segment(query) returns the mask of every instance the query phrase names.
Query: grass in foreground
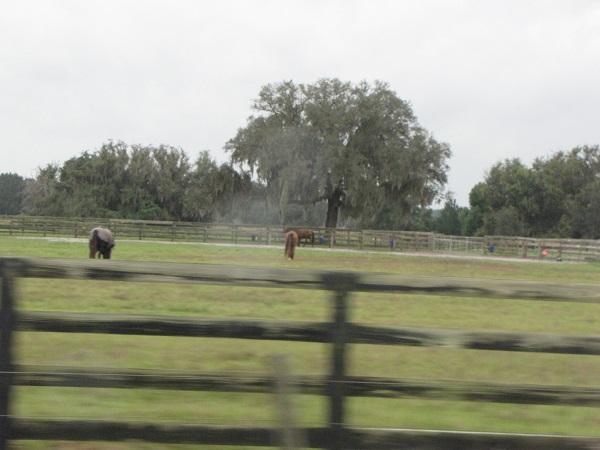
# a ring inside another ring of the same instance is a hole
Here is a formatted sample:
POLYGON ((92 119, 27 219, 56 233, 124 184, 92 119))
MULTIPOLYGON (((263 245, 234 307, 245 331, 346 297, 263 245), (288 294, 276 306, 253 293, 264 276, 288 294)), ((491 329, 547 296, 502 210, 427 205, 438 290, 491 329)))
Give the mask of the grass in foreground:
MULTIPOLYGON (((187 285, 125 283, 61 280, 23 280, 19 283, 20 307, 27 310, 172 315, 191 317, 234 317, 269 320, 328 321, 331 305, 325 292, 313 291, 187 285)), ((285 353, 289 358, 293 374, 327 374, 330 347, 318 344, 217 339, 18 333, 16 341, 17 362, 28 364, 151 369, 156 368, 189 371, 266 373, 272 353, 285 353)), ((281 249, 136 242, 119 242, 114 256, 118 259, 387 272, 420 276, 448 276, 566 282, 600 283, 600 264, 530 263, 494 259, 484 260, 439 258, 351 252, 334 252, 300 248, 293 263, 284 262, 281 249)), ((597 375, 600 371, 600 358, 588 356, 458 350, 454 349, 353 345, 350 352, 349 371, 354 375, 440 380, 467 380, 502 383, 551 384, 598 387, 597 375)), ((600 305, 385 294, 371 295, 355 294, 351 318, 356 322, 380 325, 539 332, 566 334, 597 334, 600 323, 600 305)), ((16 390, 16 412, 22 416, 139 418, 215 423, 273 423, 273 408, 269 395, 218 393, 188 393, 103 389, 94 391, 66 388, 20 388, 16 390)), ((349 403, 349 422, 353 425, 598 435, 600 420, 597 408, 507 405, 414 399, 352 399, 349 403)), ((0 237, 0 255, 86 258, 86 243, 21 239, 0 237)), ((299 420, 306 424, 323 424, 325 415, 324 400, 310 395, 295 398, 299 420)), ((61 449, 152 448, 143 444, 81 444, 20 443, 29 449, 46 448, 61 449)), ((184 449, 190 446, 169 446, 184 449)))

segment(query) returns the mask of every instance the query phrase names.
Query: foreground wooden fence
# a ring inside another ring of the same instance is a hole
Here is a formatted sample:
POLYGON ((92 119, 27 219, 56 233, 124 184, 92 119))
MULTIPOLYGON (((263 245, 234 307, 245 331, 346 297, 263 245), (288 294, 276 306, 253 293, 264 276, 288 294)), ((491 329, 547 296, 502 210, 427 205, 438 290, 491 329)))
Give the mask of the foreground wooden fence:
MULTIPOLYGON (((436 233, 393 230, 368 230, 313 228, 316 234, 316 245, 363 250, 383 250, 399 252, 418 252, 515 257, 580 261, 600 261, 600 240, 554 239, 544 239, 501 236, 470 237, 445 235, 436 233)), ((159 240, 243 244, 283 245, 282 227, 190 222, 150 221, 117 219, 65 218, 26 216, 0 216, 0 234, 16 236, 57 236, 81 238, 87 237, 91 228, 102 225, 110 228, 118 239, 159 240)))
POLYGON ((120 441, 130 439, 159 443, 183 443, 248 446, 276 446, 281 432, 273 428, 194 425, 82 420, 38 420, 10 416, 12 386, 69 386, 83 388, 139 388, 241 392, 272 392, 273 377, 212 374, 117 371, 99 373, 79 368, 47 368, 15 366, 11 351, 14 332, 102 333, 161 336, 182 336, 317 342, 331 343, 331 371, 328 377, 294 377, 292 384, 300 393, 326 395, 330 402, 327 427, 301 429, 309 447, 337 449, 383 449, 402 448, 435 449, 600 449, 600 437, 581 437, 395 429, 360 429, 347 427, 345 417, 345 401, 348 396, 412 397, 510 403, 600 406, 600 388, 435 382, 418 382, 399 379, 347 376, 346 371, 347 344, 362 343, 381 345, 437 346, 500 351, 559 353, 600 356, 600 336, 560 336, 548 334, 497 332, 470 332, 430 329, 375 327, 349 322, 348 300, 350 292, 392 292, 448 296, 600 303, 600 285, 552 285, 527 282, 440 278, 432 279, 373 274, 245 268, 232 266, 168 264, 112 261, 0 258, 2 297, 0 318, 0 450, 5 450, 9 440, 120 441), (331 292, 332 311, 330 323, 309 323, 244 320, 210 320, 173 317, 23 312, 16 308, 15 285, 19 277, 219 284, 225 289, 231 285, 326 290, 331 292))

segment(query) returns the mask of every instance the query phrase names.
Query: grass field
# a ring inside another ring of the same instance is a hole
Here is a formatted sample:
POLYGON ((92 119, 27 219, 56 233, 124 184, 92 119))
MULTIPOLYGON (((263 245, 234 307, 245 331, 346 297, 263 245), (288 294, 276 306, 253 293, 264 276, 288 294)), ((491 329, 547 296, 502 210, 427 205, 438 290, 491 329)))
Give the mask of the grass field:
MULTIPOLYGON (((328 372, 329 347, 319 344, 219 339, 85 335, 42 333, 17 333, 15 351, 19 363, 28 364, 221 372, 268 373, 270 357, 275 353, 286 353, 294 374, 323 374, 328 372)), ((313 291, 164 284, 144 284, 30 279, 19 282, 20 309, 40 311, 66 311, 172 315, 191 317, 235 317, 274 320, 321 321, 329 319, 329 302, 325 292, 313 291)), ((419 276, 492 278, 572 283, 600 283, 600 265, 547 262, 523 262, 494 259, 465 259, 317 250, 300 248, 293 263, 285 261, 279 248, 248 247, 120 241, 113 255, 116 259, 385 272, 419 276)), ((355 345, 351 347, 350 373, 356 375, 433 380, 454 380, 600 387, 600 357, 389 346, 355 345)), ((30 417, 66 417, 213 423, 273 425, 274 411, 271 396, 262 394, 203 393, 145 390, 34 388, 17 388, 13 414, 30 417)), ((600 334, 600 305, 414 295, 360 294, 353 295, 352 321, 389 326, 417 326, 480 330, 525 331, 564 334, 600 334)), ((598 409, 587 407, 534 406, 414 399, 357 399, 349 400, 349 423, 358 426, 572 434, 600 436, 600 416, 598 409)), ((72 258, 87 258, 86 242, 0 237, 0 255, 72 258)), ((327 413, 324 399, 312 396, 295 397, 296 414, 302 424, 323 425, 327 413)), ((115 444, 21 443, 14 448, 75 449, 145 449, 153 446, 141 444, 115 444)))

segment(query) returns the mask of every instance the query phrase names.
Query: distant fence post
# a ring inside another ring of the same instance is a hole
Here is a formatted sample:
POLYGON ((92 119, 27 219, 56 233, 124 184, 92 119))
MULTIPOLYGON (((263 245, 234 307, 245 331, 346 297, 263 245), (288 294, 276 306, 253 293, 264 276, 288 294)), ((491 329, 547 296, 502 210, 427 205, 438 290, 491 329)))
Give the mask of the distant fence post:
POLYGON ((562 258, 563 242, 561 239, 559 242, 558 255, 558 259, 561 260, 562 260, 562 258))
POLYGON ((356 275, 349 273, 328 273, 323 275, 323 281, 326 289, 333 292, 334 308, 332 318, 332 332, 331 341, 333 346, 331 371, 328 383, 328 395, 330 400, 329 425, 331 440, 328 449, 333 450, 341 450, 344 446, 344 433, 345 407, 344 409, 346 372, 346 344, 349 338, 348 309, 348 293, 355 289, 356 275))
POLYGON ((6 262, 0 262, 0 275, 2 279, 2 283, 0 303, 0 450, 6 450, 8 447, 9 425, 9 406, 12 377, 12 361, 11 357, 12 343, 12 333, 15 321, 14 312, 14 301, 13 274, 10 269, 6 266, 6 262))

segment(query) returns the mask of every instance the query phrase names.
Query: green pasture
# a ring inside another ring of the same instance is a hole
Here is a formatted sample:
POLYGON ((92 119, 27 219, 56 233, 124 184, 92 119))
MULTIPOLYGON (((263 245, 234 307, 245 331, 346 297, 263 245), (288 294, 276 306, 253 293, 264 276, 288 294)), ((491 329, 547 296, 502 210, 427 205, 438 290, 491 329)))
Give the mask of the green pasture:
MULTIPOLYGON (((327 374, 330 347, 320 344, 241 340, 44 333, 18 333, 15 339, 17 363, 95 368, 120 368, 210 372, 269 373, 270 357, 277 352, 287 354, 294 374, 327 374)), ((328 321, 331 306, 326 292, 315 291, 171 284, 29 279, 18 282, 19 308, 34 311, 68 311, 125 314, 151 314, 209 318, 218 317, 297 321, 328 321)), ((282 248, 119 241, 113 255, 115 259, 386 272, 417 276, 486 278, 545 281, 552 283, 600 283, 600 264, 583 263, 506 261, 498 258, 480 259, 451 258, 299 248, 295 262, 285 261, 282 248)), ((271 426, 276 415, 271 395, 172 391, 28 387, 15 389, 14 415, 30 417, 66 417, 271 426)), ((354 375, 431 380, 450 380, 599 387, 600 357, 392 346, 353 345, 350 352, 349 371, 354 375)), ((600 333, 600 305, 569 303, 414 295, 354 294, 351 315, 353 321, 378 325, 535 332, 587 335, 600 333)), ((416 399, 353 398, 349 401, 348 420, 354 426, 591 435, 600 436, 600 410, 587 407, 537 406, 416 399)), ((88 253, 85 241, 27 239, 0 237, 0 256, 29 256, 85 259, 88 253)), ((295 396, 295 414, 301 424, 324 425, 327 412, 325 399, 314 396, 295 396)), ((148 449, 152 445, 132 443, 120 444, 20 443, 15 448, 40 449, 148 449)), ((168 449, 193 448, 173 445, 168 449)))

